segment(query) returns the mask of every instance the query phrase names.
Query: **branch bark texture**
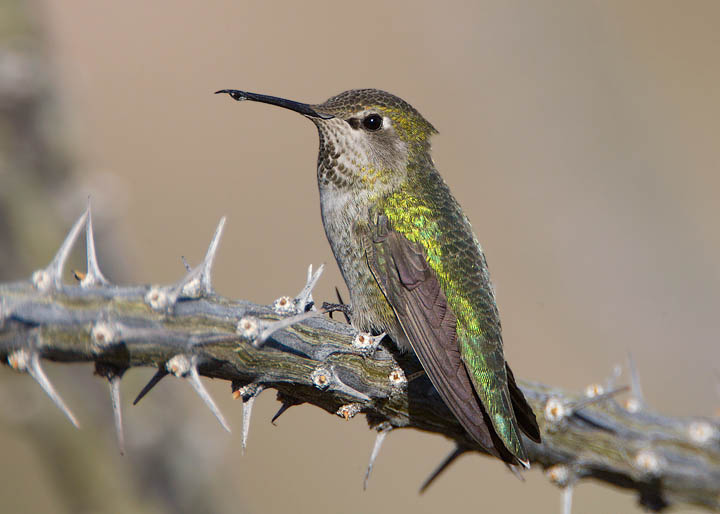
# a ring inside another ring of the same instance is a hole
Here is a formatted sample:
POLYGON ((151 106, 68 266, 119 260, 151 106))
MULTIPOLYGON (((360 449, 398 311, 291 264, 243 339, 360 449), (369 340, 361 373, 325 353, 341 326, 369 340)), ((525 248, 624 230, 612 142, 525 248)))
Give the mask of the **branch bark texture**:
MULTIPOLYGON (((363 339, 349 326, 316 313, 294 314, 297 322, 284 327, 290 298, 271 307, 194 292, 180 286, 165 288, 115 286, 103 283, 80 286, 59 285, 44 289, 36 280, 0 285, 0 355, 5 362, 34 376, 31 358, 70 362, 95 362, 97 371, 114 381, 129 367, 144 366, 158 367, 158 378, 169 372, 192 380, 192 372, 232 382, 232 390, 250 404, 260 389, 275 388, 283 404, 311 403, 331 413, 347 417, 365 413, 370 426, 382 432, 397 428, 414 428, 444 435, 457 443, 458 452, 481 450, 465 435, 411 355, 396 355, 383 346, 369 353, 363 339), (257 344, 262 334, 266 339, 262 345, 257 344)), ((692 504, 712 510, 720 510, 720 428, 712 419, 667 417, 645 410, 639 397, 621 405, 612 395, 577 394, 541 384, 520 381, 522 389, 537 414, 543 437, 542 445, 526 440, 532 463, 545 469, 551 480, 561 487, 572 486, 577 480, 591 478, 636 491, 643 505, 657 512, 672 504, 692 504)))

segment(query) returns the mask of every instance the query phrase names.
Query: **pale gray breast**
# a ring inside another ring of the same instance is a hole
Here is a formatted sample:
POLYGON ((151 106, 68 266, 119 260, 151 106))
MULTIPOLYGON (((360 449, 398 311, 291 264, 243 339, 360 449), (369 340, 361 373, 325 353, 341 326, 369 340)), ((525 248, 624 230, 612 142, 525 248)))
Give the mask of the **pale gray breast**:
POLYGON ((358 163, 367 161, 366 149, 356 135, 347 133, 346 122, 340 120, 335 124, 331 121, 319 126, 320 144, 317 177, 320 194, 322 220, 328 240, 350 293, 350 301, 353 313, 352 323, 358 330, 377 333, 385 331, 397 336, 397 322, 394 313, 376 282, 367 264, 363 238, 368 238, 366 226, 369 220, 369 207, 378 194, 362 182, 358 173, 358 163))
POLYGON ((320 186, 320 190, 322 218, 327 237, 350 294, 350 302, 352 309, 352 324, 358 330, 375 333, 387 332, 399 345, 400 349, 407 350, 409 346, 392 309, 379 287, 367 264, 365 249, 369 236, 365 219, 368 221, 367 192, 356 194, 348 192, 340 192, 333 188, 320 186))

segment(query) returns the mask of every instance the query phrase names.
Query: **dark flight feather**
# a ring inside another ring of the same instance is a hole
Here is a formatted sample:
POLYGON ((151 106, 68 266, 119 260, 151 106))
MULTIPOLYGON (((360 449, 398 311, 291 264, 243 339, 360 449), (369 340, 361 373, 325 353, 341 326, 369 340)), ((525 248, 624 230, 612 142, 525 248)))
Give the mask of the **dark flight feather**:
MULTIPOLYGON (((472 438, 492 454, 507 462, 516 464, 517 460, 506 448, 496 434, 477 394, 462 358, 457 339, 456 326, 457 320, 433 271, 428 264, 423 246, 411 242, 402 234, 390 228, 387 218, 381 215, 367 255, 368 264, 378 284, 392 307, 407 338, 433 384, 446 404, 472 438)), ((531 439, 539 441, 539 432, 534 415, 508 369, 508 383, 511 399, 520 427, 531 439)))

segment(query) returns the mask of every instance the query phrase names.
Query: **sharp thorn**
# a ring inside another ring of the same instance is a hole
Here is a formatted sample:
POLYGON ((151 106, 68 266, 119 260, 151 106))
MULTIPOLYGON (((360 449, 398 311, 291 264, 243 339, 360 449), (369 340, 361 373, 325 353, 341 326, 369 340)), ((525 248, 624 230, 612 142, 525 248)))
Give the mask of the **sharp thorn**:
POLYGON ((634 359, 631 353, 628 353, 628 366, 631 383, 631 392, 633 396, 640 404, 644 404, 644 397, 643 392, 641 387, 641 383, 638 370, 635 363, 634 359))
POLYGON ((468 450, 461 447, 456 447, 440 464, 425 481, 422 485, 419 491, 420 494, 424 493, 441 474, 460 456, 468 450))
POLYGON ((217 250, 224 228, 226 222, 226 218, 224 215, 219 222, 207 251, 202 265, 203 267, 202 283, 203 287, 207 293, 212 292, 211 275, 211 270, 217 250))
POLYGON ((120 397, 120 383, 121 377, 117 375, 109 378, 110 393, 117 439, 119 450, 121 455, 125 455, 125 444, 120 397))
POLYGON ((573 493, 574 489, 572 483, 563 488, 561 493, 562 511, 563 514, 572 514, 572 503, 573 493))
POLYGON ((243 416, 241 440, 241 449, 243 456, 246 448, 253 406, 255 400, 266 387, 261 384, 252 382, 239 385, 242 383, 233 381, 232 385, 233 395, 235 399, 241 398, 243 401, 243 406, 242 410, 243 416))
POLYGON ((292 397, 287 396, 279 392, 278 392, 277 396, 277 400, 281 402, 281 406, 272 418, 271 423, 275 426, 277 426, 276 422, 279 417, 283 414, 291 407, 302 404, 303 402, 292 397))
POLYGON ((336 372, 334 367, 331 367, 332 380, 331 381, 333 386, 335 390, 342 392, 355 399, 360 401, 367 402, 372 399, 367 395, 342 382, 336 372))
POLYGON ((224 217, 220 220, 202 263, 195 268, 190 268, 187 262, 183 259, 184 264, 188 272, 172 291, 171 296, 176 299, 180 295, 192 298, 197 298, 208 294, 212 292, 211 270, 225 223, 226 218, 224 217))
POLYGON ((231 430, 222 414, 201 381, 198 372, 195 355, 193 357, 193 361, 187 378, 190 383, 196 392, 201 398, 217 419, 221 425, 227 432, 231 432, 231 430))
POLYGON ((35 352, 30 353, 30 361, 28 364, 27 371, 30 375, 41 387, 44 391, 76 428, 80 428, 78 421, 57 392, 43 371, 38 354, 35 352))
POLYGON ((286 328, 312 317, 320 315, 318 311, 309 311, 268 323, 267 324, 260 333, 254 343, 258 347, 263 345, 276 331, 286 328))
POLYGON ((306 311, 309 305, 313 305, 312 291, 317 283, 324 270, 324 264, 321 264, 313 274, 312 264, 308 268, 306 284, 300 292, 295 298, 295 304, 297 311, 301 313, 306 311))
POLYGON ((133 402, 133 405, 137 405, 138 402, 148 393, 152 390, 155 385, 160 382, 163 378, 169 374, 167 370, 164 365, 159 368, 150 380, 144 387, 133 402))
POLYGON ((233 334, 219 333, 202 333, 200 334, 194 334, 190 335, 187 339, 188 345, 193 347, 207 345, 216 344, 225 341, 235 336, 233 334))
POLYGON ((241 445, 241 449, 243 456, 247 446, 247 441, 249 433, 250 424, 253 406, 257 395, 252 395, 243 403, 242 410, 243 417, 242 424, 241 445))
POLYGON ((46 269, 37 271, 33 276, 33 282, 38 289, 46 291, 52 288, 57 288, 61 287, 62 275, 65 264, 69 256, 83 226, 86 222, 89 210, 86 210, 75 223, 64 240, 55 256, 46 269))
POLYGON ((81 287, 91 287, 95 285, 109 283, 102 273, 98 264, 94 240, 94 235, 90 202, 88 198, 86 230, 86 248, 87 270, 86 275, 81 279, 81 287))
POLYGON ((572 412, 576 412, 590 405, 598 403, 612 397, 629 390, 629 386, 622 386, 602 394, 581 400, 571 405, 572 412))
POLYGON ((372 399, 367 395, 345 384, 339 380, 339 378, 335 377, 336 379, 335 389, 340 392, 344 393, 350 397, 363 402, 368 402, 372 399))
POLYGON ((366 490, 369 478, 371 473, 376 459, 388 433, 392 430, 392 427, 386 427, 379 430, 377 434, 371 454, 366 472, 363 483, 363 490, 366 490))
POLYGON ((613 369, 611 374, 606 381, 606 389, 610 390, 615 388, 622 374, 622 364, 616 364, 613 369))
POLYGON ((183 265, 185 268, 186 272, 190 272, 192 269, 192 268, 186 259, 185 256, 181 256, 181 260, 183 265))
POLYGON ((6 320, 10 317, 11 313, 11 309, 6 300, 3 296, 0 300, 0 329, 2 329, 6 320))
POLYGON ((276 422, 279 417, 283 414, 291 407, 295 405, 294 403, 284 402, 283 402, 278 410, 272 418, 270 423, 276 426, 277 426, 276 422))
POLYGON ((119 450, 122 456, 125 452, 124 435, 122 419, 122 414, 120 398, 120 382, 123 375, 128 369, 120 367, 100 361, 95 361, 95 374, 107 379, 109 384, 111 403, 113 411, 114 422, 119 450))

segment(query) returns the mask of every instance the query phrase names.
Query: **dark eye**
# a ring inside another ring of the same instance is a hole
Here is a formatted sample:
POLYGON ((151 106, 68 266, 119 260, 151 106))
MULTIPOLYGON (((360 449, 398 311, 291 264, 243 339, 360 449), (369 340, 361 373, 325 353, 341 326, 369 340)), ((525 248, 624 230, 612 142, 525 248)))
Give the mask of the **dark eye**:
POLYGON ((377 114, 368 114, 363 120, 363 125, 367 130, 372 131, 376 131, 382 127, 382 117, 377 114))

